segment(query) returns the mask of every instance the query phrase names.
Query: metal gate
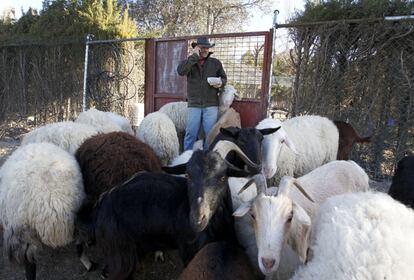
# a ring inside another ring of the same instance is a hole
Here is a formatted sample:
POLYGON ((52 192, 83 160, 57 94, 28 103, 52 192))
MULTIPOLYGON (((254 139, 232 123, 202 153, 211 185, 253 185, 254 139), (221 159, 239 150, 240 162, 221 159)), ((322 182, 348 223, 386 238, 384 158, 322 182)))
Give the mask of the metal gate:
MULTIPOLYGON (((242 127, 251 127, 256 125, 261 119, 265 117, 268 103, 269 78, 272 48, 272 30, 268 32, 258 32, 223 34, 217 34, 206 36, 217 45, 211 50, 214 52, 213 56, 221 61, 228 78, 227 84, 232 85, 237 89, 240 99, 235 101, 232 106, 241 116, 242 127)), ((188 57, 191 52, 191 44, 198 36, 187 37, 150 39, 146 40, 145 59, 145 114, 156 111, 163 105, 170 102, 186 100, 186 77, 179 76, 176 70, 179 63, 188 57)))

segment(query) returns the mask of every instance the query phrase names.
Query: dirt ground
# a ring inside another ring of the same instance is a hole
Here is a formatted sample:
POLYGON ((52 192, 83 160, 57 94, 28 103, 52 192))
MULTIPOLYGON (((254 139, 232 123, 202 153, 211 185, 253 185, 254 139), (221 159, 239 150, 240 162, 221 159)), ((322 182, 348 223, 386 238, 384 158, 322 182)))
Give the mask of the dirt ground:
MULTIPOLYGON (((71 244, 63 248, 56 249, 44 248, 37 262, 37 279, 58 280, 89 280, 100 279, 100 269, 93 272, 86 272, 76 255, 75 244, 71 244)), ((168 280, 177 279, 183 267, 178 255, 177 251, 172 251, 168 252, 164 252, 165 262, 154 262, 154 254, 148 255, 143 261, 139 271, 135 275, 135 279, 140 280, 168 280)), ((0 280, 24 280, 24 269, 15 265, 10 264, 3 254, 3 234, 0 228, 0 280)), ((0 139, 0 167, 7 158, 19 145, 19 140, 13 139, 0 139)), ((371 187, 379 191, 387 191, 391 182, 382 182, 370 181, 371 187)), ((88 253, 92 260, 102 264, 101 254, 96 248, 92 248, 88 253)))

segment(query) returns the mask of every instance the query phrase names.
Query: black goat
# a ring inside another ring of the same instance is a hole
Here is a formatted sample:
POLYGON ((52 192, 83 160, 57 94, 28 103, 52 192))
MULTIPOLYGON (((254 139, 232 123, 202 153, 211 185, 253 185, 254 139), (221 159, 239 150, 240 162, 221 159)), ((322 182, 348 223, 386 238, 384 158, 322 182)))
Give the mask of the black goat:
MULTIPOLYGON (((97 242, 103 249, 110 279, 123 279, 131 277, 141 256, 152 251, 178 248, 184 264, 188 263, 201 247, 210 242, 224 240, 228 242, 237 244, 237 240, 234 230, 233 210, 230 191, 228 187, 227 177, 236 175, 247 176, 247 173, 234 167, 223 160, 227 153, 235 149, 238 153, 242 153, 234 143, 224 141, 218 144, 213 151, 195 151, 186 167, 188 178, 177 177, 160 173, 140 173, 126 183, 103 194, 94 211, 94 223, 97 242)), ((255 166, 245 155, 240 155, 249 165, 255 166)))
MULTIPOLYGON (((248 169, 251 175, 257 174, 261 172, 261 145, 265 135, 271 134, 277 131, 281 127, 275 128, 268 128, 264 129, 248 128, 228 127, 226 128, 221 128, 219 133, 213 141, 209 148, 210 149, 214 148, 218 141, 225 140, 235 143, 251 161, 255 163, 259 167, 248 166, 248 169)), ((237 153, 231 152, 226 158, 230 163, 234 164, 237 168, 243 169, 244 164, 240 158, 235 154, 237 153)))
POLYGON ((394 175, 392 180, 392 184, 389 190, 388 194, 395 199, 412 208, 414 208, 414 156, 406 156, 399 161, 397 169, 394 175))

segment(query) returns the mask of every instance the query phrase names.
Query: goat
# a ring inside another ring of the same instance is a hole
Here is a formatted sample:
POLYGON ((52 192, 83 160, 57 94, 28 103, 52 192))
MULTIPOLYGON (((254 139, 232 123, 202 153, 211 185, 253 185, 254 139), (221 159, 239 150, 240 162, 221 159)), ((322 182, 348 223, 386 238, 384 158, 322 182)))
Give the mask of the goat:
MULTIPOLYGON (((280 127, 265 128, 263 129, 249 128, 243 128, 233 127, 221 128, 219 133, 209 147, 209 149, 213 149, 218 141, 225 140, 233 142, 246 154, 249 159, 259 166, 259 169, 254 169, 250 166, 248 166, 250 174, 253 175, 261 172, 261 168, 262 154, 261 155, 262 147, 262 142, 265 136, 273 133, 277 131, 280 127)), ((229 162, 233 164, 239 168, 243 168, 244 164, 240 159, 236 157, 234 153, 230 153, 226 158, 229 162)))
MULTIPOLYGON (((259 195, 253 200, 242 205, 234 212, 234 216, 243 216, 249 211, 255 222, 256 239, 258 250, 258 260, 261 271, 265 274, 275 273, 278 268, 281 257, 281 251, 285 240, 298 255, 301 262, 306 262, 310 239, 312 217, 313 217, 320 204, 330 196, 351 192, 369 190, 369 178, 362 168, 352 161, 332 161, 297 179, 287 176, 283 177, 280 183, 277 197, 264 195, 263 183, 256 184, 259 195)), ((248 186, 247 184, 242 190, 248 186)))
POLYGON ((352 126, 351 124, 341 121, 334 121, 334 123, 337 127, 339 132, 339 143, 338 147, 337 160, 348 160, 353 147, 354 143, 369 143, 371 140, 371 136, 365 137, 360 137, 356 132, 352 126))
MULTIPOLYGON (((185 167, 187 178, 178 177, 160 173, 141 172, 120 186, 116 187, 102 195, 94 211, 94 226, 97 242, 103 249, 110 279, 121 279, 129 277, 135 269, 135 265, 141 256, 152 251, 178 248, 184 264, 188 263, 195 254, 203 245, 214 241, 225 240, 231 243, 237 243, 233 226, 232 207, 230 191, 227 184, 227 176, 234 175, 247 176, 246 172, 238 169, 227 163, 224 159, 228 153, 234 150, 250 165, 255 165, 241 151, 234 143, 224 141, 218 143, 215 149, 211 151, 195 151, 185 167)), ((175 167, 164 167, 171 171, 175 167)))

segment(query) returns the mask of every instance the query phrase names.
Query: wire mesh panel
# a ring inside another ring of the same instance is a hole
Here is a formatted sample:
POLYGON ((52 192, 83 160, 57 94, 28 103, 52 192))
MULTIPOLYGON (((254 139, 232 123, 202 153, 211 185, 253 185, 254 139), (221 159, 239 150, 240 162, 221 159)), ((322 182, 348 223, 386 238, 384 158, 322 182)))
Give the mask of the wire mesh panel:
POLYGON ((55 121, 70 120, 81 111, 82 101, 82 82, 84 47, 84 43, 78 41, 67 41, 55 43, 47 42, 27 42, 23 44, 10 42, 6 44, 0 45, 0 138, 25 132, 28 127, 35 126, 55 121))
POLYGON ((413 111, 414 87, 414 21, 342 22, 335 23, 291 26, 277 29, 277 41, 284 41, 276 47, 275 85, 272 91, 272 103, 274 107, 281 108, 287 112, 289 117, 307 114, 316 114, 326 116, 332 119, 347 121, 362 135, 372 134, 371 144, 356 146, 351 157, 364 167, 373 178, 391 177, 396 162, 405 155, 413 153, 414 147, 413 111), (288 77, 284 81, 281 77, 288 77))
POLYGON ((131 106, 135 103, 144 101, 144 81, 145 43, 142 41, 114 41, 110 42, 94 42, 90 44, 88 64, 87 95, 87 107, 95 107, 100 110, 105 111, 113 111, 132 118, 131 106))
MULTIPOLYGON (((254 99, 259 100, 261 95, 265 42, 265 35, 250 35, 248 36, 240 34, 239 36, 225 37, 217 37, 211 36, 210 41, 216 45, 210 50, 214 52, 213 56, 221 61, 228 78, 228 83, 232 85, 237 89, 238 93, 241 98, 254 99)), ((191 43, 197 39, 191 37, 188 41, 189 56, 192 52, 191 43)))

